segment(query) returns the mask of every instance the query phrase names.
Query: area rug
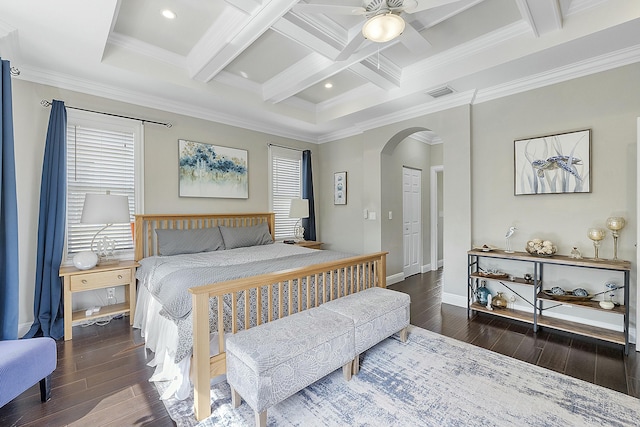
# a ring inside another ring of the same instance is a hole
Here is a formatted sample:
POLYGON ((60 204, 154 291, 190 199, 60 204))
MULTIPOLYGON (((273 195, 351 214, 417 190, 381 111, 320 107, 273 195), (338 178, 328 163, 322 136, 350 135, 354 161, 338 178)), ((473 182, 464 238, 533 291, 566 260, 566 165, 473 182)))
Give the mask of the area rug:
MULTIPOLYGON (((267 426, 564 426, 637 426, 640 422, 640 400, 627 395, 570 377, 416 327, 411 326, 408 343, 402 343, 397 335, 385 340, 362 355, 360 373, 347 383, 340 369, 268 410, 267 426)), ((252 426, 256 424, 253 412, 245 402, 237 409, 232 408, 229 387, 225 381, 212 385, 212 416, 199 423, 195 421, 192 397, 184 401, 170 400, 165 401, 168 412, 178 426, 252 426)), ((157 383, 160 394, 166 385, 157 383)))

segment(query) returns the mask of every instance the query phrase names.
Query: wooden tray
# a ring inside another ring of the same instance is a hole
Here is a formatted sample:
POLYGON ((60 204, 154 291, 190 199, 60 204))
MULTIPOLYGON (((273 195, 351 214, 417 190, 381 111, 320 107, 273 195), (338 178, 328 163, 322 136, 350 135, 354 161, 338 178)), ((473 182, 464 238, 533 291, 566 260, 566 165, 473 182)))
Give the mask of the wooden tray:
POLYGON ((564 295, 553 294, 550 290, 543 290, 542 292, 547 296, 553 299, 561 301, 575 301, 573 302, 587 301, 591 300, 595 295, 590 294, 586 296, 576 296, 572 294, 573 291, 566 292, 564 295))
POLYGON ((477 275, 483 277, 491 279, 505 279, 509 278, 509 275, 505 273, 491 273, 481 272, 477 272, 477 275))

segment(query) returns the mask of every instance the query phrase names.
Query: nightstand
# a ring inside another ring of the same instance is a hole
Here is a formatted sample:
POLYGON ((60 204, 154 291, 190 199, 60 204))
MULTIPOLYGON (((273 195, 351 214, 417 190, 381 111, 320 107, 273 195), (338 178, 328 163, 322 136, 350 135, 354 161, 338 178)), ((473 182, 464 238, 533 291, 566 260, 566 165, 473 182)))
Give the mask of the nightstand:
POLYGON ((129 313, 130 324, 133 324, 134 313, 136 302, 136 283, 135 272, 139 264, 134 261, 121 261, 117 264, 100 265, 88 270, 80 270, 73 266, 64 266, 60 268, 59 275, 64 281, 64 340, 72 340, 72 324, 78 322, 111 315, 129 313), (102 307, 100 311, 91 315, 86 315, 85 310, 72 312, 72 293, 107 288, 125 285, 125 302, 102 307))
POLYGON ((294 244, 296 245, 312 249, 317 249, 319 250, 323 244, 322 242, 314 241, 298 241, 294 244))

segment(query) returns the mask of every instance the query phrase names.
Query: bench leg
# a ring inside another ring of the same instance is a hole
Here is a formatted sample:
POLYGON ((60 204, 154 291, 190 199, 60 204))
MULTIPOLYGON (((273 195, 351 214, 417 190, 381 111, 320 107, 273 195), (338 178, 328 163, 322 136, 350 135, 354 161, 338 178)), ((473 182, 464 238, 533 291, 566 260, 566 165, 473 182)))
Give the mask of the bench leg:
POLYGON ((51 396, 51 375, 50 375, 40 380, 39 385, 40 383, 40 390, 41 400, 42 402, 46 402, 50 400, 51 396))
POLYGON ((261 413, 255 412, 256 427, 266 427, 267 414, 267 410, 262 411, 261 413))
POLYGON ((353 361, 349 361, 347 364, 343 365, 343 375, 346 381, 350 381, 352 376, 352 369, 353 361))
POLYGON ((400 338, 403 343, 406 343, 408 336, 408 327, 404 327, 400 332, 400 338))
POLYGON ((358 354, 357 354, 352 363, 353 364, 352 371, 353 375, 357 375, 359 373, 359 369, 360 363, 359 364, 360 359, 360 355, 358 354))
POLYGON ((238 392, 232 387, 230 387, 231 389, 232 407, 235 408, 239 407, 242 402, 242 399, 238 392))

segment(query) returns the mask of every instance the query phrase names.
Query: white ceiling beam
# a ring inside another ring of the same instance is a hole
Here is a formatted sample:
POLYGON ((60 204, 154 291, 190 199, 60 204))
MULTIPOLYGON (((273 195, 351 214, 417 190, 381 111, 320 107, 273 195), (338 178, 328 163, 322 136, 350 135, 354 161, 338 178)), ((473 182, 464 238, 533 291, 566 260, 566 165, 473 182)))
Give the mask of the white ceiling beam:
POLYGON ((558 0, 516 0, 519 9, 523 19, 529 24, 535 36, 539 37, 547 33, 561 29, 563 24, 563 20, 561 8, 558 0))
MULTIPOLYGON (((294 95, 317 83, 338 73, 354 65, 359 63, 377 52, 378 46, 371 45, 364 48, 359 52, 353 55, 348 60, 335 62, 317 53, 312 53, 283 72, 263 84, 263 99, 268 102, 277 103, 294 95)), ((397 43, 398 39, 386 44, 385 47, 389 47, 397 43)))
POLYGON ((307 23, 302 21, 295 15, 289 13, 277 22, 270 28, 274 31, 328 58, 333 58, 338 55, 340 51, 338 47, 338 43, 330 38, 319 29, 307 23))
POLYGON ((259 8, 248 14, 235 7, 227 7, 216 21, 203 37, 194 47, 187 57, 187 61, 190 77, 198 81, 207 82, 212 79, 265 32, 293 6, 299 1, 296 0, 271 0, 265 3, 259 8))
POLYGON ((256 11, 263 5, 264 1, 258 0, 224 0, 229 4, 237 8, 247 14, 252 14, 256 11))
MULTIPOLYGON (((330 59, 336 58, 340 53, 340 49, 336 48, 339 44, 334 37, 330 36, 331 31, 325 31, 317 25, 292 12, 280 19, 272 26, 272 30, 330 59)), ((375 67, 371 64, 366 63, 354 63, 349 69, 382 89, 390 89, 399 87, 401 70, 383 57, 379 62, 380 67, 375 67)), ((351 38, 361 34, 361 24, 347 31, 351 38)), ((318 66, 319 62, 309 61, 310 65, 318 66)), ((327 66, 331 66, 333 62, 326 62, 327 66)), ((308 73, 318 71, 311 68, 308 73)), ((270 87, 267 81, 266 88, 270 87)), ((275 89, 275 84, 270 88, 275 89)), ((302 71, 304 75, 308 71, 302 71)))
POLYGON ((379 87, 386 90, 391 90, 400 87, 400 78, 391 74, 384 69, 380 68, 368 61, 364 61, 360 63, 352 65, 350 68, 354 73, 367 80, 379 87))

